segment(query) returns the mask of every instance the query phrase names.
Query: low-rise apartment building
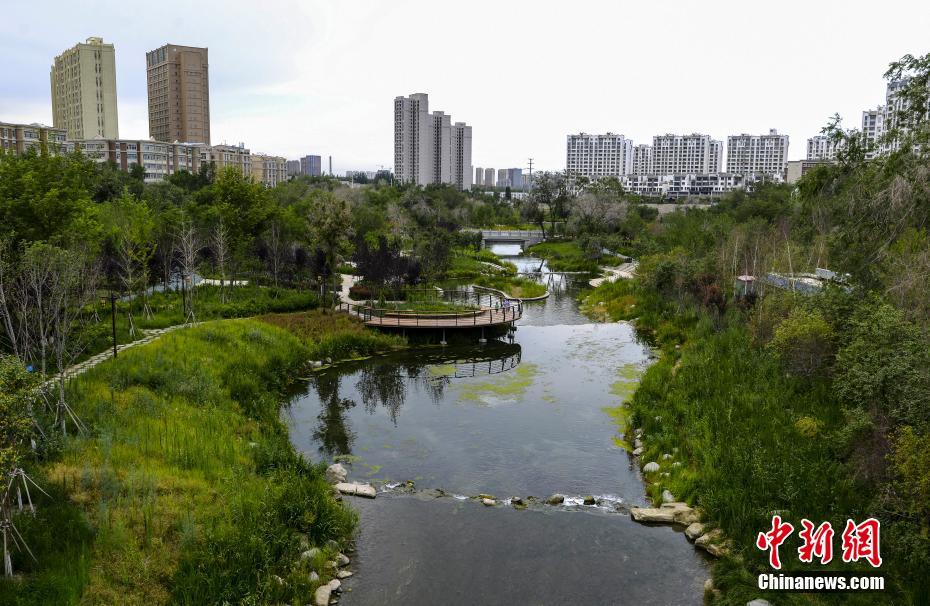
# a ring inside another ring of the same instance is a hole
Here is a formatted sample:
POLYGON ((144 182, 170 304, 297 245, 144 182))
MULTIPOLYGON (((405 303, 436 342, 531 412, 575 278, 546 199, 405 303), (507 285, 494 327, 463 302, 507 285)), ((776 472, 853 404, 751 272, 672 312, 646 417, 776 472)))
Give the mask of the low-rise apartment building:
POLYGON ((241 143, 237 146, 223 144, 211 146, 200 146, 200 158, 201 162, 214 164, 217 171, 227 167, 232 167, 237 169, 244 175, 251 175, 252 171, 250 150, 241 143))
POLYGON ((65 148, 67 129, 52 127, 36 123, 28 124, 21 124, 0 122, 0 149, 7 153, 22 154, 34 149, 39 153, 57 153, 65 148))
POLYGON ((180 171, 195 173, 199 171, 201 159, 201 149, 197 144, 168 143, 151 140, 107 139, 98 137, 91 139, 68 141, 64 148, 69 151, 80 151, 84 156, 101 163, 110 162, 114 164, 121 170, 129 172, 133 165, 141 165, 145 170, 145 182, 156 182, 180 171))
POLYGON ((258 154, 251 154, 251 175, 255 181, 261 183, 268 188, 272 188, 288 179, 286 158, 256 153, 258 154))

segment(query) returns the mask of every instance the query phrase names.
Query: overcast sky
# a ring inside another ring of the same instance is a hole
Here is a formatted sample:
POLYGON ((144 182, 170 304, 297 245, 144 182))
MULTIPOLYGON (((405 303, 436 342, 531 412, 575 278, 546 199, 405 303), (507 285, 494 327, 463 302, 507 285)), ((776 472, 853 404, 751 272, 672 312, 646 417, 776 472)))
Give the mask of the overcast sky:
POLYGON ((473 165, 523 168, 534 157, 534 168, 564 169, 566 134, 576 132, 616 132, 646 144, 654 134, 703 132, 721 139, 740 132, 763 133, 774 127, 791 136, 790 158, 804 157, 806 138, 818 133, 831 114, 839 112, 850 126, 858 126, 861 110, 883 102, 886 64, 902 55, 930 53, 930 4, 927 0, 839 1, 694 0, 529 2, 472 0, 468 2, 412 0, 377 1, 160 1, 135 4, 127 0, 71 2, 31 1, 5 3, 0 50, 0 121, 51 123, 49 68, 55 55, 92 35, 115 44, 120 137, 147 138, 145 52, 167 43, 209 47, 212 142, 244 143, 253 151, 296 157, 309 153, 332 157, 335 172, 393 165, 393 97, 416 92, 429 93, 431 106, 473 126, 473 165))

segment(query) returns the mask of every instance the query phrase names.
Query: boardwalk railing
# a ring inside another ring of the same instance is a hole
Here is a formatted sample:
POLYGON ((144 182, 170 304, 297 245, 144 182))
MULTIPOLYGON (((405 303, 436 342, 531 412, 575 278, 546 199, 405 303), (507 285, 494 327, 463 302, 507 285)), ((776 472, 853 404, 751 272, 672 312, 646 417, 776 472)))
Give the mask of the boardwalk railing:
POLYGON ((368 325, 390 327, 417 328, 443 328, 492 326, 512 323, 522 318, 523 306, 521 301, 508 299, 494 292, 462 291, 449 291, 437 295, 436 300, 465 305, 473 305, 474 309, 459 311, 420 311, 413 309, 404 309, 377 307, 373 304, 340 302, 339 309, 359 318, 368 325))

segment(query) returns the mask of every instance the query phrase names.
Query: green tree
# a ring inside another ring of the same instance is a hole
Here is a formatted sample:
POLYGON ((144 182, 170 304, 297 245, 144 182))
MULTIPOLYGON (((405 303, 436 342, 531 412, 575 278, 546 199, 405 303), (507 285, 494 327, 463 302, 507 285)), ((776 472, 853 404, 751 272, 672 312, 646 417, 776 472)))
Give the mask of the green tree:
POLYGON ((770 346, 786 368, 791 372, 798 375, 808 377, 820 374, 828 367, 834 354, 834 334, 833 329, 818 311, 810 312, 801 307, 795 307, 790 313, 775 329, 770 346))
POLYGON ((332 293, 337 293, 336 280, 337 273, 336 269, 340 261, 351 252, 352 222, 352 216, 347 202, 338 198, 328 191, 317 190, 311 193, 308 220, 311 242, 323 252, 325 263, 332 280, 332 293))

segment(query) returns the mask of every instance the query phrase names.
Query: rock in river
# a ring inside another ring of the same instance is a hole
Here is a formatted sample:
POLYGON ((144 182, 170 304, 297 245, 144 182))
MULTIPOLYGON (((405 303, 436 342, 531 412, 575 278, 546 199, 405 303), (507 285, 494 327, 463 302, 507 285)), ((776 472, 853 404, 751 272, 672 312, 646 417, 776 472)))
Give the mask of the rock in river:
POLYGON ((650 523, 660 523, 689 525, 699 520, 699 516, 698 512, 684 503, 678 502, 671 503, 664 503, 660 508, 647 508, 633 507, 630 511, 631 515, 635 521, 650 523))
POLYGON ((728 547, 725 542, 723 532, 718 528, 711 531, 699 537, 695 542, 695 546, 703 549, 715 557, 720 557, 728 552, 728 547))
POLYGON ((493 506, 497 503, 494 499, 488 498, 483 498, 482 501, 483 505, 488 506, 493 506))
POLYGON ((330 599, 332 591, 329 585, 322 585, 316 589, 314 596, 314 602, 315 606, 328 606, 330 599))
POLYGON ((344 579, 351 577, 354 573, 350 571, 346 570, 341 570, 336 573, 336 577, 341 580, 344 579))
POLYGON ((564 495, 558 494, 553 494, 546 500, 547 504, 552 505, 561 505, 564 501, 564 495))
POLYGON ((335 485, 335 487, 341 494, 361 496, 368 498, 375 498, 377 493, 376 489, 372 486, 368 484, 358 484, 354 483, 340 482, 335 485))
POLYGON ((584 505, 595 505, 596 503, 594 496, 589 495, 584 497, 583 502, 584 505))
POLYGON ((340 463, 336 463, 329 466, 326 470, 326 478, 329 483, 341 483, 346 481, 347 477, 347 471, 340 463))
POLYGON ((685 534, 688 539, 694 541, 704 533, 705 528, 703 524, 699 522, 694 522, 688 526, 685 530, 685 534))

